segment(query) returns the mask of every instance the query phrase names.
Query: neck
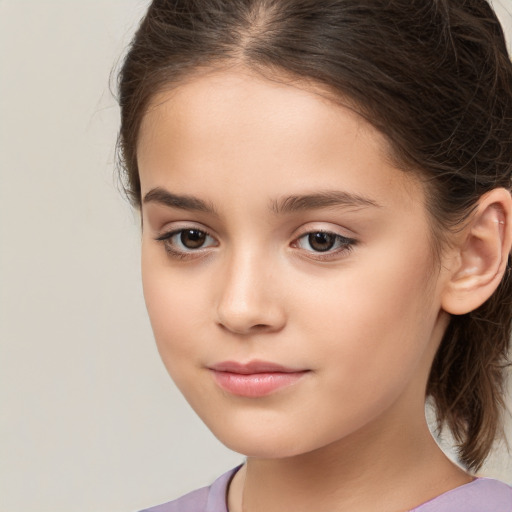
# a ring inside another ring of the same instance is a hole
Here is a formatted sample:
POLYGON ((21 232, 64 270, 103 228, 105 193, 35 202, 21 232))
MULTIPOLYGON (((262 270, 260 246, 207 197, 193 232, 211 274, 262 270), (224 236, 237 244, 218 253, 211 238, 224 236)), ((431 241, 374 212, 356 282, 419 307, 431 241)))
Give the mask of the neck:
POLYGON ((245 467, 236 476, 230 489, 229 512, 280 512, 284 510, 326 512, 349 510, 353 512, 395 512, 409 510, 453 488, 471 481, 471 477, 447 459, 433 439, 422 413, 422 421, 415 425, 408 422, 386 428, 382 423, 367 426, 364 430, 320 449, 293 457, 271 459, 249 458, 245 467))

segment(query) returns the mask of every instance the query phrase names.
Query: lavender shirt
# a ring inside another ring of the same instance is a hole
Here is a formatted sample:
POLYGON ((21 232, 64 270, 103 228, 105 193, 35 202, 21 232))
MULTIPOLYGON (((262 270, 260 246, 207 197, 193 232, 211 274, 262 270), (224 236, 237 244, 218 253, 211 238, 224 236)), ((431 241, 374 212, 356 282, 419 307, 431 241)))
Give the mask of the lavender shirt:
MULTIPOLYGON (((472 482, 447 492, 415 508, 411 512, 512 512, 512 487, 493 479, 479 478, 472 482)), ((196 490, 176 500, 145 510, 140 512, 228 512, 226 502, 227 488, 233 476, 240 466, 220 476, 211 486, 196 490)))

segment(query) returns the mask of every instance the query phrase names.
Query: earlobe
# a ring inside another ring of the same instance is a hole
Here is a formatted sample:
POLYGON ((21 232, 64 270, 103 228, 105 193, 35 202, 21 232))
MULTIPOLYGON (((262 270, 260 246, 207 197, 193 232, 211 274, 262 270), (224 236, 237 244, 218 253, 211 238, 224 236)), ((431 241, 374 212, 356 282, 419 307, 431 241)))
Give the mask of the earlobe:
POLYGON ((464 314, 474 310, 484 303, 494 292, 498 286, 506 269, 512 243, 512 199, 509 191, 499 188, 491 191, 481 197, 476 208, 465 228, 459 235, 452 267, 450 271, 450 278, 443 293, 442 302, 443 309, 449 313, 457 315, 464 314))

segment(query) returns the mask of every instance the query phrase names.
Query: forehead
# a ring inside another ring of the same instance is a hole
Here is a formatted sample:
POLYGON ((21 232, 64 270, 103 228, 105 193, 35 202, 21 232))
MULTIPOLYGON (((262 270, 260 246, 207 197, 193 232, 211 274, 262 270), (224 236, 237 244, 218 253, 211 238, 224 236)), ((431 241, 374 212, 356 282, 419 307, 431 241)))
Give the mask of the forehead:
POLYGON ((333 124, 339 124, 340 114, 351 119, 350 129, 355 136, 359 132, 370 132, 376 147, 384 153, 388 154, 388 145, 383 135, 374 128, 358 114, 356 105, 348 99, 337 96, 325 86, 307 80, 275 75, 267 77, 244 67, 226 70, 210 69, 198 71, 170 89, 165 88, 153 96, 142 120, 138 141, 139 147, 152 132, 152 128, 166 117, 173 122, 182 136, 193 135, 195 139, 209 139, 222 128, 227 136, 229 127, 232 133, 239 133, 240 128, 251 129, 254 137, 265 135, 275 141, 274 130, 279 130, 278 140, 283 140, 286 133, 297 136, 301 132, 311 139, 311 131, 320 128, 319 136, 325 136, 333 124), (211 127, 218 128, 212 134, 211 127))
POLYGON ((347 104, 335 103, 327 90, 302 81, 268 79, 247 70, 209 71, 194 76, 171 90, 165 90, 154 96, 141 125, 137 150, 143 190, 168 183, 173 187, 190 187, 191 182, 208 193, 214 190, 206 185, 213 181, 238 182, 242 188, 253 180, 253 192, 263 189, 261 179, 272 182, 273 188, 313 188, 324 189, 333 186, 333 180, 347 192, 359 193, 356 189, 367 188, 391 198, 390 191, 410 196, 412 190, 417 199, 417 181, 412 174, 400 171, 391 164, 389 147, 383 135, 347 104))

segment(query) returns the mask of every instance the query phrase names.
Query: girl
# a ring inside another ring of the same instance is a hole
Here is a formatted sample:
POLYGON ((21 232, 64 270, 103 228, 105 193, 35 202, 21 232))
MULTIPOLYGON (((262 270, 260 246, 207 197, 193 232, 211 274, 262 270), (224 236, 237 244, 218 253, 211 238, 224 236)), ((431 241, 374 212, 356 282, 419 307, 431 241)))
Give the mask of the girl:
POLYGON ((120 151, 129 195, 142 214, 142 264, 145 299, 160 354, 168 370, 187 400, 216 436, 230 448, 247 456, 246 463, 222 476, 212 485, 150 511, 209 512, 339 511, 502 512, 512 510, 512 488, 501 482, 473 477, 501 433, 505 370, 510 337, 512 288, 509 255, 512 243, 512 69, 500 24, 486 0, 154 0, 140 26, 120 72, 120 151), (425 419, 425 399, 434 403, 440 428, 447 425, 458 445, 461 468, 445 457, 432 438, 425 419))

